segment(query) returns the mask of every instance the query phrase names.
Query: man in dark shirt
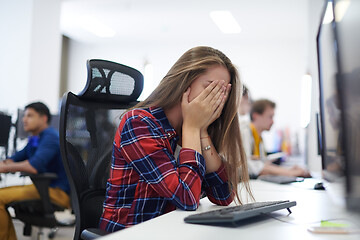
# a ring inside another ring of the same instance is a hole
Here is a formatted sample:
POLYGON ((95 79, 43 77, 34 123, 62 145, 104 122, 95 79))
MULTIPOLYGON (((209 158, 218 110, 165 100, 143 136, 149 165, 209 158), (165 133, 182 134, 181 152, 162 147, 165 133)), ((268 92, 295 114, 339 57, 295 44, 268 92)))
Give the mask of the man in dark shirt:
MULTIPOLYGON (((40 102, 36 102, 30 104, 25 107, 25 114, 22 120, 24 125, 24 130, 30 133, 29 141, 23 150, 16 153, 10 158, 0 162, 0 173, 17 172, 25 172, 33 174, 48 172, 56 173, 58 178, 51 182, 49 192, 51 200, 60 205, 66 207, 70 207, 69 192, 69 187, 64 168, 61 159, 58 132, 49 126, 51 116, 48 107, 44 104, 40 102)), ((36 199, 40 197, 34 185, 26 185, 12 187, 0 188, 0 239, 16 239, 14 227, 6 207, 9 203, 21 200, 36 199)))

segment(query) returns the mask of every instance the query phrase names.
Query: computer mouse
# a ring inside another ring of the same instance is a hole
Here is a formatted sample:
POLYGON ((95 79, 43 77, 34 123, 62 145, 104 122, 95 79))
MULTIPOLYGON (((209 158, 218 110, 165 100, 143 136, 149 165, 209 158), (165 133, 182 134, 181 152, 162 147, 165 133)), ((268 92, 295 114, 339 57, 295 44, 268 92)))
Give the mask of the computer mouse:
POLYGON ((315 190, 325 190, 325 188, 322 182, 319 182, 315 184, 314 187, 315 190))

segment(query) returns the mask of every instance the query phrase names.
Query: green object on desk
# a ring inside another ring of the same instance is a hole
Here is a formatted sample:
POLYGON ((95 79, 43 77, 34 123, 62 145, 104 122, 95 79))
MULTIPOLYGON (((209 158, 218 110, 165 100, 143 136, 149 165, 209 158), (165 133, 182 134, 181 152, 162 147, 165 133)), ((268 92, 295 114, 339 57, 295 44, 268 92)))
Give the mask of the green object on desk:
POLYGON ((336 223, 323 220, 322 219, 320 226, 323 227, 348 227, 348 224, 340 223, 336 223))

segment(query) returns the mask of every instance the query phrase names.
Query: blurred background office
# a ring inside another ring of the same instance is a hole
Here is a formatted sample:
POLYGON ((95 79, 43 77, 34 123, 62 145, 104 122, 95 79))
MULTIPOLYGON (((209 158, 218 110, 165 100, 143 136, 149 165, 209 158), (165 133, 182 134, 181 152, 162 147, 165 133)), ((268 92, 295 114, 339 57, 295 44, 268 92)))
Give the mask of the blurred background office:
POLYGON ((0 110, 14 115, 17 109, 28 102, 38 100, 46 102, 54 114, 58 112, 60 99, 65 92, 70 91, 77 93, 82 90, 86 82, 86 60, 94 58, 110 60, 134 67, 145 75, 145 85, 141 99, 145 98, 153 89, 183 52, 194 46, 207 45, 223 51, 238 68, 242 79, 251 91, 253 99, 264 98, 271 98, 277 103, 274 125, 271 131, 265 135, 268 151, 274 150, 279 131, 286 132, 293 152, 300 153, 308 160, 310 168, 320 171, 321 163, 317 150, 317 143, 315 113, 319 111, 316 48, 316 36, 323 4, 323 0, 255 0, 251 1, 239 0, 210 1, 122 0, 0 0, 0 31, 3 35, 0 39, 0 110), (232 26, 231 22, 225 22, 225 30, 218 26, 217 19, 224 20, 228 19, 237 21, 238 25, 232 26))

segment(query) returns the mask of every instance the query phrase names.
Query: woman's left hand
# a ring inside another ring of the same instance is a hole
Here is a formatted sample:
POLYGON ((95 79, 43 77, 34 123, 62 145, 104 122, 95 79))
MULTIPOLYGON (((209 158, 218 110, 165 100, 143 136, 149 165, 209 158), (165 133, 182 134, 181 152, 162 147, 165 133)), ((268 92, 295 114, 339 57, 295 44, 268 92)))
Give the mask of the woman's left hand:
POLYGON ((230 92, 231 88, 231 84, 228 84, 226 87, 225 93, 224 96, 219 105, 214 111, 212 115, 208 120, 204 128, 200 130, 202 131, 200 132, 206 132, 209 125, 213 123, 216 119, 220 117, 221 114, 225 104, 230 92))

